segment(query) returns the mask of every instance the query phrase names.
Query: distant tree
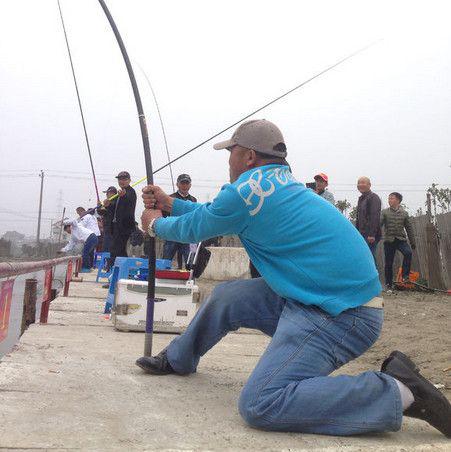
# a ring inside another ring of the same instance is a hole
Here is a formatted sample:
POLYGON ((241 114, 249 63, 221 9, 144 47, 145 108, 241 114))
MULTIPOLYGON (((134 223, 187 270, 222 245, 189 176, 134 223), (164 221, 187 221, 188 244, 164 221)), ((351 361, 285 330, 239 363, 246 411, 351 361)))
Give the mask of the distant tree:
POLYGON ((439 188, 437 183, 432 183, 430 187, 427 189, 427 193, 431 194, 433 208, 434 210, 434 216, 438 215, 437 214, 437 204, 441 210, 442 214, 451 210, 451 188, 439 188))
POLYGON ((343 200, 337 200, 335 204, 335 207, 342 213, 346 216, 347 211, 351 206, 351 204, 345 199, 343 200))
POLYGON ((439 206, 442 211, 442 213, 451 211, 451 189, 449 188, 440 188, 437 194, 437 200, 439 204, 439 206))
POLYGON ((17 242, 23 240, 25 237, 25 235, 17 232, 18 231, 8 231, 3 234, 2 238, 11 242, 17 242))
POLYGON ((349 219, 353 222, 355 223, 357 218, 357 206, 353 206, 349 214, 349 219))
POLYGON ((0 241, 0 257, 10 257, 11 253, 11 242, 3 238, 1 238, 0 241))

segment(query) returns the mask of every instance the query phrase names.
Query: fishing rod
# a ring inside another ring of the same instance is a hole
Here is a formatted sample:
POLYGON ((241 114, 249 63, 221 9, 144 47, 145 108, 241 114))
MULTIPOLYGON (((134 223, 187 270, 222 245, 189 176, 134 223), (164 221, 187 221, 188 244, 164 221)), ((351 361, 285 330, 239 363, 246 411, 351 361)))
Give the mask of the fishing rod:
POLYGON ((84 117, 76 76, 71 53, 68 39, 61 7, 60 0, 57 0, 59 11, 67 49, 73 77, 78 103, 82 121, 86 144, 90 162, 95 189, 97 198, 97 202, 100 203, 100 199, 94 167, 91 150, 84 117))
MULTIPOLYGON (((130 80, 135 100, 141 132, 146 169, 146 177, 139 180, 132 185, 135 186, 147 179, 147 185, 153 185, 153 175, 175 162, 179 160, 218 136, 271 105, 329 71, 330 71, 354 56, 370 48, 374 43, 368 45, 352 53, 291 89, 257 109, 185 152, 166 164, 154 171, 153 170, 146 121, 138 88, 131 63, 121 36, 113 18, 104 0, 98 0, 105 14, 114 34, 120 49, 130 80)), ((144 353, 144 357, 152 356, 153 325, 155 296, 155 265, 156 261, 155 250, 155 238, 150 236, 148 263, 149 270, 148 275, 146 320, 144 353)), ((94 170, 90 150, 89 153, 95 182, 94 170)), ((110 201, 116 198, 118 195, 109 198, 110 201)), ((97 193, 98 204, 101 204, 99 198, 97 193)), ((80 109, 81 103, 78 95, 80 109)), ((87 139, 86 129, 85 134, 87 139)))
MULTIPOLYGON (((153 175, 152 162, 146 120, 134 72, 123 41, 115 22, 104 0, 98 0, 102 8, 114 34, 122 55, 129 77, 132 88, 137 110, 142 140, 146 170, 146 177, 148 185, 153 185, 153 175)), ((148 274, 147 299, 146 320, 144 350, 144 356, 148 357, 152 355, 153 326, 155 295, 155 267, 156 263, 155 242, 155 238, 150 236, 149 245, 148 266, 149 270, 148 274)))
POLYGON ((173 190, 175 193, 175 187, 173 174, 172 167, 170 161, 170 157, 167 139, 162 117, 157 99, 156 95, 153 88, 149 78, 144 70, 139 63, 136 63, 138 67, 142 73, 151 91, 156 107, 161 127, 165 146, 166 153, 168 161, 169 168, 172 185, 173 190))
MULTIPOLYGON (((164 165, 155 170, 153 174, 157 173, 209 142, 223 133, 227 131, 271 105, 292 93, 319 77, 344 63, 344 62, 365 51, 381 41, 383 39, 379 39, 353 52, 304 81, 281 95, 271 100, 255 110, 218 132, 211 136, 192 148, 178 156, 164 165)), ((147 179, 143 177, 130 186, 135 187, 147 179)), ((115 199, 119 196, 117 194, 112 197, 108 198, 110 201, 115 199)))

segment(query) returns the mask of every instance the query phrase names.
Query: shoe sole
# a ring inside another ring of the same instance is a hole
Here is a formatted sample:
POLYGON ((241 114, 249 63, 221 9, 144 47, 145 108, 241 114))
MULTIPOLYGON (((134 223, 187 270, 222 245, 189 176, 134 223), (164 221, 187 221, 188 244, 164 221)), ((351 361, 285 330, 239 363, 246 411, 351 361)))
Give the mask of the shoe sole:
MULTIPOLYGON (((426 416, 426 409, 421 409, 421 415, 416 413, 412 413, 412 409, 415 404, 422 402, 421 398, 414 395, 415 399, 414 404, 404 412, 404 416, 417 418, 425 421, 438 430, 447 437, 451 439, 451 406, 448 400, 437 388, 418 371, 414 363, 405 355, 402 352, 396 351, 389 355, 391 356, 383 363, 387 366, 391 363, 390 362, 396 359, 405 367, 414 372, 416 377, 426 386, 423 389, 425 394, 429 396, 431 399, 435 399, 434 419, 432 419, 429 413, 429 420, 426 416), (443 423, 443 419, 448 421, 447 425, 443 423)), ((389 370, 384 370, 383 372, 402 382, 402 379, 389 370)))
POLYGON ((391 352, 388 358, 383 363, 381 371, 383 371, 384 367, 384 363, 386 366, 393 358, 397 358, 405 364, 408 368, 412 369, 415 373, 420 374, 420 371, 418 367, 407 355, 402 352, 398 350, 396 350, 391 352))

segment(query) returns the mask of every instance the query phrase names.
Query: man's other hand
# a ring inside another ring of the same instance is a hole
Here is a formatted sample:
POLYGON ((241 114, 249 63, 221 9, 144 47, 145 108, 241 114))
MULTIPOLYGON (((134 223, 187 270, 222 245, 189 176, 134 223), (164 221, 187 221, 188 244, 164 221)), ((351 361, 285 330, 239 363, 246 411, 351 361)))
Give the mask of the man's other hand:
POLYGON ((375 237, 369 236, 367 237, 367 241, 369 244, 373 244, 375 241, 375 237))
POLYGON ((142 228, 147 234, 149 226, 152 220, 162 217, 162 213, 161 210, 155 209, 148 209, 146 208, 143 212, 141 217, 142 227, 142 228))
POLYGON ((170 213, 172 209, 173 198, 166 194, 160 187, 153 185, 148 185, 142 189, 143 194, 142 196, 144 204, 147 209, 156 209, 163 210, 170 213))

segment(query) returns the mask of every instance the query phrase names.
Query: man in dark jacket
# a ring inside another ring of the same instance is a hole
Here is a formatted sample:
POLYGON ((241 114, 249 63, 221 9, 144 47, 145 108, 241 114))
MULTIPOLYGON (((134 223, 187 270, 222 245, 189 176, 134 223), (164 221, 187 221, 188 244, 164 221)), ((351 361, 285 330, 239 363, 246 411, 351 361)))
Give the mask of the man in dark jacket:
MULTIPOLYGON (((189 244, 180 243, 172 241, 165 241, 163 249, 163 259, 172 260, 177 251, 179 253, 179 257, 182 256, 185 263, 187 263, 190 250, 189 244)), ((179 199, 185 201, 197 202, 197 199, 193 196, 189 194, 192 183, 190 176, 187 174, 180 174, 177 179, 177 186, 178 190, 174 193, 170 195, 173 198, 179 199)), ((178 262, 179 269, 181 269, 182 265, 181 259, 179 259, 178 262)), ((169 214, 165 213, 165 217, 169 214)))
MULTIPOLYGON (((112 200, 106 208, 104 205, 98 207, 97 210, 98 214, 102 217, 103 233, 103 247, 102 251, 106 252, 110 252, 111 245, 112 239, 112 220, 113 220, 116 203, 116 200, 112 200)), ((117 190, 115 186, 110 186, 107 190, 102 193, 105 193, 108 199, 117 194, 117 190)))
POLYGON ((399 192, 394 192, 389 195, 388 200, 389 208, 383 210, 381 214, 381 227, 384 226, 384 242, 385 264, 385 282, 387 291, 392 289, 393 275, 393 263, 396 250, 398 250, 403 254, 402 273, 402 278, 404 282, 409 281, 412 253, 412 249, 415 249, 415 239, 412 226, 410 222, 408 213, 400 206, 403 198, 399 192), (405 233, 406 231, 410 242, 410 247, 405 233))
POLYGON ((378 195, 371 191, 371 180, 367 177, 360 177, 358 180, 357 187, 361 195, 358 200, 356 224, 356 227, 367 243, 374 258, 378 242, 380 241, 381 235, 380 221, 381 207, 381 201, 378 195))
MULTIPOLYGON (((110 266, 113 266, 116 257, 127 257, 126 245, 129 238, 135 227, 135 220, 136 192, 130 185, 130 174, 126 171, 122 171, 116 176, 120 188, 118 192, 118 197, 115 203, 112 224, 112 239, 110 247, 110 266)), ((111 206, 111 203, 107 199, 104 203, 105 207, 111 206)))

